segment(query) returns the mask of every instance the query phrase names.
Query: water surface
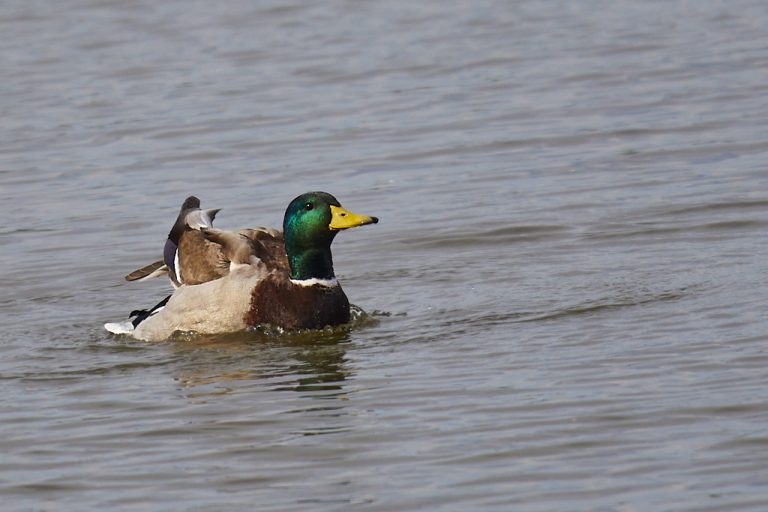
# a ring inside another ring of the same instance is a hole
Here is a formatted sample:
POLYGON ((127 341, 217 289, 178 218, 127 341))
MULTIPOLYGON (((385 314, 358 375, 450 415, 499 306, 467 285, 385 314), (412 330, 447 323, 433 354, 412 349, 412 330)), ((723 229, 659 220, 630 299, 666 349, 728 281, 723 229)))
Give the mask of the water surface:
POLYGON ((768 226, 768 45, 764 36, 768 17, 761 2, 345 2, 120 2, 6 2, 0 17, 0 192, 7 219, 0 231, 2 273, 0 369, 0 494, 8 510, 527 510, 765 510, 768 505, 768 348, 766 230, 768 226), (349 209, 379 216, 380 224, 344 233, 333 243, 336 269, 351 300, 368 313, 352 326, 327 332, 278 336, 258 332, 147 344, 106 334, 101 325, 156 302, 168 289, 168 282, 124 283, 122 275, 156 258, 183 198, 196 193, 207 207, 221 207, 217 226, 280 225, 285 204, 303 191, 332 191, 349 209))

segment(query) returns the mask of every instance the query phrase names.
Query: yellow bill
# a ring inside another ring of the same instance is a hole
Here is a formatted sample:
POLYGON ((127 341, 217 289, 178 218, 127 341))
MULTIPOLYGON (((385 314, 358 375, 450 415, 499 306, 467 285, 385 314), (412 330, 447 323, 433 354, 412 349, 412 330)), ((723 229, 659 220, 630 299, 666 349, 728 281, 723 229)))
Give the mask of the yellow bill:
POLYGON ((360 226, 368 224, 374 224, 378 222, 378 218, 354 213, 347 210, 339 206, 331 205, 332 218, 328 229, 335 230, 341 230, 360 226))

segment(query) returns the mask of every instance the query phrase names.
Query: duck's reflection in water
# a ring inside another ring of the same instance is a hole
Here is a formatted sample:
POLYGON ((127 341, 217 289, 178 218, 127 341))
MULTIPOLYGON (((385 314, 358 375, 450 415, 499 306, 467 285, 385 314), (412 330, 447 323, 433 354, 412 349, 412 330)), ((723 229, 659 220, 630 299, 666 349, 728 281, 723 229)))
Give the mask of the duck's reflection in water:
POLYGON ((352 375, 346 363, 346 345, 350 340, 349 329, 337 328, 326 330, 279 334, 271 332, 255 331, 224 335, 191 337, 187 339, 174 341, 168 345, 178 356, 175 378, 188 398, 201 398, 229 393, 252 386, 275 391, 296 391, 317 399, 343 399, 345 381, 352 375))

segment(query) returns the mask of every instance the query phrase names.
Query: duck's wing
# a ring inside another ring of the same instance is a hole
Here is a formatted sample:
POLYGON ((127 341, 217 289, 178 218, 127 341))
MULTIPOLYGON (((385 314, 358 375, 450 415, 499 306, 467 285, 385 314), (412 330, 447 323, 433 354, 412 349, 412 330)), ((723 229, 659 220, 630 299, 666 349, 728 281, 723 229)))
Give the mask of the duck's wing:
POLYGON ((204 210, 200 208, 200 200, 194 196, 190 196, 183 203, 176 221, 169 233, 164 249, 164 261, 169 270, 169 276, 176 287, 185 284, 198 284, 221 277, 224 273, 221 268, 222 262, 218 247, 208 242, 199 230, 205 228, 211 228, 214 218, 220 209, 210 209, 204 210))
POLYGON ((289 268, 288 260, 285 251, 283 235, 280 231, 264 227, 243 229, 236 232, 220 230, 212 228, 204 228, 200 230, 207 240, 218 245, 222 256, 228 267, 232 265, 261 265, 267 270, 285 270, 289 268))
POLYGON ((219 209, 200 209, 200 199, 191 195, 183 203, 176 220, 170 231, 164 247, 163 259, 136 270, 124 277, 129 281, 138 281, 167 274, 175 287, 185 284, 198 284, 222 276, 220 250, 216 245, 209 242, 202 236, 199 230, 206 227, 212 227, 212 223, 219 209))
MULTIPOLYGON (((190 285, 199 284, 220 278, 229 272, 229 263, 223 254, 221 246, 208 240, 200 230, 188 229, 181 234, 174 256, 175 279, 179 284, 190 285)), ((201 229, 214 229, 211 227, 202 227, 201 229)))

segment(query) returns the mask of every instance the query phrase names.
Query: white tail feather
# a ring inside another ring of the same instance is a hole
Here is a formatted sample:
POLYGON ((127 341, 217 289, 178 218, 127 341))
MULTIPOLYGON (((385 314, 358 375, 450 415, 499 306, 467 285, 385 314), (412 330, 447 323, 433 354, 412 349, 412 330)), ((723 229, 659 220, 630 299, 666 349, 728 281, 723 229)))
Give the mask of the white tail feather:
POLYGON ((134 330, 133 324, 131 320, 125 320, 127 321, 108 323, 104 324, 105 329, 109 332, 113 334, 119 335, 126 334, 132 334, 134 330))

